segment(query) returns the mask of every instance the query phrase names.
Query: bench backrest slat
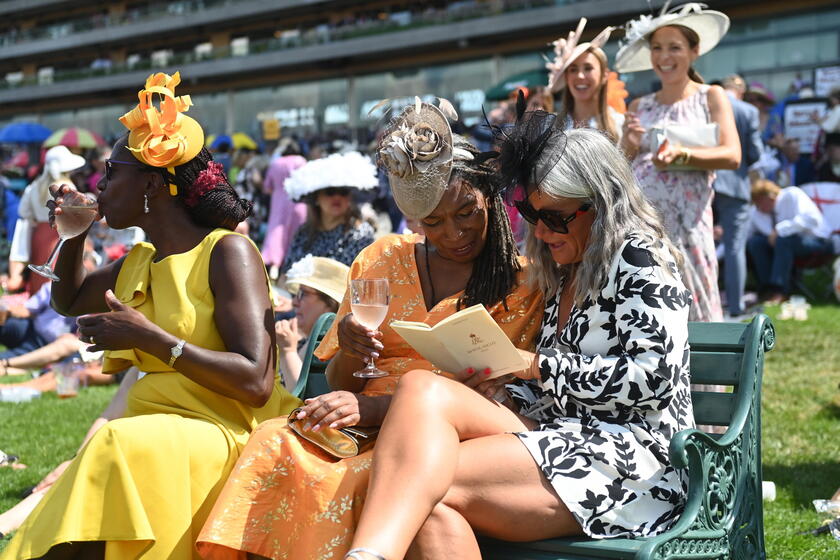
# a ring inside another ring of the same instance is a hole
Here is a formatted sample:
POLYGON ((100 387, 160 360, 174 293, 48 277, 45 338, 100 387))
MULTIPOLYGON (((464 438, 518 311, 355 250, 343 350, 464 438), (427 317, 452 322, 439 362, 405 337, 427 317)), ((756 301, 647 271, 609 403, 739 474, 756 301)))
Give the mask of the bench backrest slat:
POLYGON ((750 324, 742 323, 709 323, 689 322, 689 340, 692 351, 726 351, 743 352, 745 341, 744 336, 750 324))
POLYGON ((739 381, 740 371, 743 356, 743 352, 726 351, 728 352, 696 350, 692 347, 690 361, 691 383, 698 384, 737 385, 739 381))
POLYGON ((299 380, 295 388, 290 392, 294 395, 302 399, 315 397, 331 391, 325 373, 328 362, 321 361, 313 353, 329 329, 335 317, 335 313, 325 313, 318 318, 314 324, 308 340, 299 380))
POLYGON ((692 391, 692 401, 695 418, 695 423, 699 425, 711 425, 728 426, 731 421, 731 417, 734 410, 735 393, 720 393, 697 391, 692 391))
POLYGON ((732 419, 735 400, 740 384, 744 382, 742 369, 746 339, 749 324, 741 323, 698 323, 690 322, 689 326, 690 362, 690 376, 693 387, 692 399, 696 424, 728 426, 732 419), (696 384, 724 386, 726 392, 710 392, 708 388, 697 388, 696 384))

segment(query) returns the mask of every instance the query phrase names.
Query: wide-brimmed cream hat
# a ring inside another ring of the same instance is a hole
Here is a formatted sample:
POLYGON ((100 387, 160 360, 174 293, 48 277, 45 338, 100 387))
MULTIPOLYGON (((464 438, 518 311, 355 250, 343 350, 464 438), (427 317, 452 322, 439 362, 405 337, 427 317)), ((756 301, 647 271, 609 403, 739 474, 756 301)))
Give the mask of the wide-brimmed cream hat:
POLYGON ((393 197, 401 212, 408 218, 421 219, 427 216, 435 209, 448 185, 453 165, 453 137, 448 118, 457 119, 457 115, 448 100, 439 99, 440 108, 422 101, 417 97, 414 104, 407 106, 390 124, 379 143, 378 152, 379 163, 386 169, 393 197))
POLYGON ((570 64, 590 48, 602 48, 615 28, 610 26, 601 31, 592 41, 579 43, 584 28, 587 22, 587 18, 580 18, 576 30, 569 33, 567 38, 560 38, 553 42, 555 56, 553 60, 547 62, 546 67, 549 72, 549 89, 553 94, 561 91, 565 86, 564 72, 570 64))
POLYGON ((345 294, 350 270, 348 266, 329 258, 315 256, 308 254, 297 262, 293 263, 287 272, 285 286, 290 293, 296 294, 301 284, 321 292, 340 304, 345 294))
POLYGON ((627 73, 652 69, 648 40, 651 34, 661 27, 679 25, 693 30, 700 37, 699 55, 703 55, 713 49, 729 29, 730 19, 720 11, 707 10, 705 4, 689 3, 669 9, 667 2, 659 16, 643 15, 625 24, 625 36, 616 57, 616 71, 627 73))

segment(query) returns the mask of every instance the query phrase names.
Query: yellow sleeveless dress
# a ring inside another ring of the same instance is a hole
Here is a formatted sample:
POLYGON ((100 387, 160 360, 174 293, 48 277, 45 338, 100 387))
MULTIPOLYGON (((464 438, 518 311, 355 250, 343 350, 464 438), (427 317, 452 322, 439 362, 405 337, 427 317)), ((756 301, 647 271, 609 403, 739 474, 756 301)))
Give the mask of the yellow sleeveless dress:
MULTIPOLYGON (((107 541, 105 559, 198 559, 194 543, 214 503, 252 430, 261 422, 288 413, 301 403, 276 381, 274 392, 266 406, 256 409, 197 384, 154 357, 138 350, 109 351, 102 371, 115 372, 133 364, 146 373, 129 391, 126 417, 111 421, 98 431, 21 527, 2 555, 2 560, 40 557, 58 543, 81 541, 107 541)), ((194 345, 217 351, 226 350, 216 325, 214 296, 209 284, 210 257, 215 244, 225 235, 239 235, 217 228, 192 250, 154 262, 155 248, 145 242, 134 247, 125 260, 116 283, 115 295, 170 333, 194 345)))

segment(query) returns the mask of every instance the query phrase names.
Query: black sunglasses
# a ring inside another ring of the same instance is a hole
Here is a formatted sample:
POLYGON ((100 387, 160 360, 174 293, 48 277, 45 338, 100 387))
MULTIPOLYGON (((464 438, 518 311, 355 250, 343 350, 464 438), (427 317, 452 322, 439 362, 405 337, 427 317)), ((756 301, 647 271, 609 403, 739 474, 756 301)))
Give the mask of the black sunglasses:
POLYGON ((131 166, 143 168, 148 168, 143 164, 138 162, 120 161, 122 160, 105 159, 105 176, 106 182, 112 179, 112 171, 114 164, 128 165, 131 166))
POLYGON ((557 233, 566 234, 569 232, 568 225, 577 217, 587 212, 591 207, 591 203, 584 203, 571 215, 564 217, 563 213, 547 210, 538 210, 533 207, 527 199, 515 202, 515 206, 522 217, 530 224, 536 225, 538 221, 542 221, 550 230, 557 233))
POLYGON ((349 196, 351 188, 347 187, 328 187, 320 190, 328 197, 339 195, 337 196, 349 196))

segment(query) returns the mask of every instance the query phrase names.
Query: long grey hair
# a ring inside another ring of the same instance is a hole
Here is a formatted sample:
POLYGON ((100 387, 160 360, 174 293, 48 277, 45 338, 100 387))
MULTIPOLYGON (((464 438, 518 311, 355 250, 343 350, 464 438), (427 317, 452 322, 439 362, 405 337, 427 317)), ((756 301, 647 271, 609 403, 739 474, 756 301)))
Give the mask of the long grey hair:
MULTIPOLYGON (((529 271, 531 281, 536 283, 548 297, 556 293, 562 282, 572 277, 577 266, 575 303, 580 305, 587 295, 595 296, 607 281, 610 268, 616 253, 629 234, 637 234, 655 246, 662 244, 671 255, 679 269, 682 265, 682 256, 669 240, 658 214, 642 193, 626 158, 604 134, 597 130, 580 128, 566 131, 566 144, 564 154, 554 163, 556 155, 549 144, 536 163, 536 169, 546 164, 551 166, 536 188, 550 198, 563 197, 589 202, 596 215, 582 261, 578 264, 558 265, 553 259, 547 245, 534 236, 534 226, 530 225, 525 249, 532 262, 529 271)), ((652 251, 656 262, 669 270, 660 251, 652 251)))

